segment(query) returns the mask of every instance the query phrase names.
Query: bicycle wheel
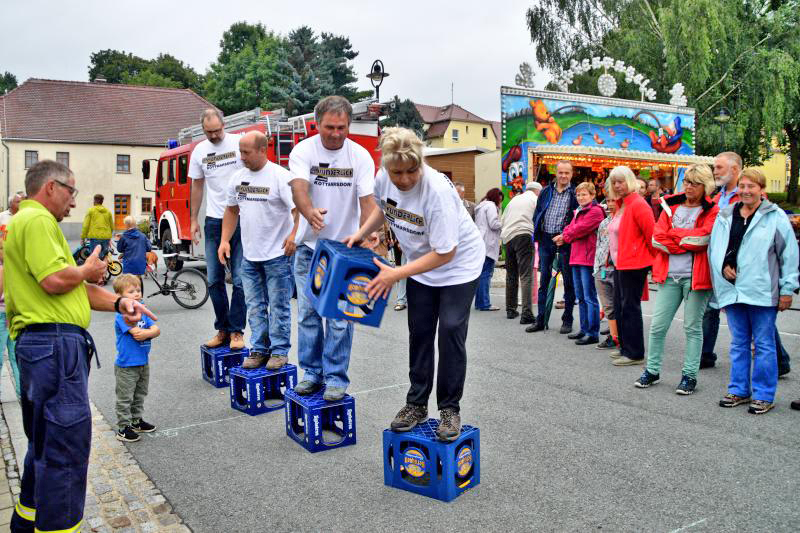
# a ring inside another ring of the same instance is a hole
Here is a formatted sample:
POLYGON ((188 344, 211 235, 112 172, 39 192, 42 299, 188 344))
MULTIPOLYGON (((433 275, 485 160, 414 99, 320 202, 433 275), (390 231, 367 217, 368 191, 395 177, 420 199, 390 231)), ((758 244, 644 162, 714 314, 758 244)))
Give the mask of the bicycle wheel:
POLYGON ((119 276, 122 272, 122 266, 120 262, 115 260, 113 260, 108 263, 108 269, 109 273, 113 276, 119 276))
POLYGON ((193 268, 185 268, 180 270, 172 277, 170 289, 173 297, 178 304, 187 309, 196 309, 202 306, 207 300, 209 296, 208 284, 206 276, 201 272, 193 268))

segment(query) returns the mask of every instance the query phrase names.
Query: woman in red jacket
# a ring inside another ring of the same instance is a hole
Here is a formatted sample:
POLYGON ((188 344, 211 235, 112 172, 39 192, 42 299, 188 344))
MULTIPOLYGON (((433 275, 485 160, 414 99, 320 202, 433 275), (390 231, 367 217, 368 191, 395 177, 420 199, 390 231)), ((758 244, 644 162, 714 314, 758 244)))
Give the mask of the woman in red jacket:
POLYGON ((605 212, 595 200, 595 188, 591 182, 582 182, 576 188, 576 196, 579 206, 576 210, 572 220, 564 229, 561 235, 554 237, 554 241, 559 247, 565 243, 571 244, 570 263, 575 291, 579 303, 580 329, 577 333, 568 335, 578 345, 598 344, 599 340, 599 305, 593 277, 593 271, 597 240, 597 228, 605 217, 605 212))
POLYGON ((652 248, 651 241, 655 223, 652 210, 648 204, 638 193, 638 185, 637 180, 631 169, 625 166, 619 166, 612 169, 609 175, 613 189, 617 197, 618 214, 608 226, 610 255, 616 269, 614 275, 614 305, 619 332, 620 350, 611 353, 615 367, 642 364, 644 357, 643 321, 641 311, 641 299, 646 290, 647 274, 652 264, 652 248))
POLYGON ((649 340, 649 350, 646 369, 635 383, 635 387, 644 388, 659 382, 665 338, 670 325, 680 305, 684 303, 684 329, 686 337, 686 347, 681 380, 676 389, 676 394, 691 395, 696 387, 703 339, 702 321, 712 287, 707 250, 711 232, 719 210, 709 197, 714 188, 714 179, 708 165, 693 165, 687 169, 684 180, 684 192, 661 199, 662 212, 653 234, 652 242, 655 252, 652 280, 660 285, 654 308, 649 340))

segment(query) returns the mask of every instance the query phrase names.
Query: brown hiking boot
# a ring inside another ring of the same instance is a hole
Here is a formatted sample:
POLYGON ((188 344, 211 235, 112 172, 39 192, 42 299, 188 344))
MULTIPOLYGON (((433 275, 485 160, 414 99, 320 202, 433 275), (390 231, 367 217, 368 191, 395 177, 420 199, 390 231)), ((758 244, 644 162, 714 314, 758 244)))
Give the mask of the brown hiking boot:
POLYGON ((411 430, 417 425, 426 421, 428 417, 427 407, 407 404, 396 415, 390 426, 393 431, 400 432, 406 432, 411 430))
POLYGON ((445 408, 440 411, 440 422, 436 430, 436 434, 438 439, 445 442, 450 442, 454 441, 460 436, 461 430, 460 414, 451 408, 445 408))
POLYGON ((216 348, 223 345, 227 343, 229 339, 228 333, 224 331, 218 331, 216 335, 209 341, 205 343, 205 346, 209 348, 216 348))
POLYGON ((242 350, 245 346, 243 333, 239 332, 232 332, 230 335, 230 350, 242 350))
POLYGON ((242 364, 242 369, 252 369, 257 368, 263 366, 267 360, 269 356, 260 352, 252 351, 249 356, 245 358, 242 364))
POLYGON ((280 355, 272 355, 267 362, 266 365, 267 370, 276 370, 282 368, 288 361, 288 357, 280 355))

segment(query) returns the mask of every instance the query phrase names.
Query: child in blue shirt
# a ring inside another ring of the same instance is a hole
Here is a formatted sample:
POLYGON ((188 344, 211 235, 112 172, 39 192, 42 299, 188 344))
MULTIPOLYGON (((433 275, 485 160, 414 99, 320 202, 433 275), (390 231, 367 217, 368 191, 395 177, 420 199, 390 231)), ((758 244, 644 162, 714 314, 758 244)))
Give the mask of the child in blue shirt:
MULTIPOLYGON (((148 391, 149 379, 149 371, 148 358, 151 346, 151 340, 160 334, 160 328, 145 314, 137 324, 131 325, 118 312, 115 322, 117 357, 115 363, 116 393, 116 413, 118 424, 117 439, 126 442, 134 442, 140 439, 138 433, 155 431, 156 427, 143 420, 143 403, 148 391)), ((142 300, 141 280, 133 274, 122 274, 115 279, 113 286, 116 293, 120 296, 136 300, 142 300)))

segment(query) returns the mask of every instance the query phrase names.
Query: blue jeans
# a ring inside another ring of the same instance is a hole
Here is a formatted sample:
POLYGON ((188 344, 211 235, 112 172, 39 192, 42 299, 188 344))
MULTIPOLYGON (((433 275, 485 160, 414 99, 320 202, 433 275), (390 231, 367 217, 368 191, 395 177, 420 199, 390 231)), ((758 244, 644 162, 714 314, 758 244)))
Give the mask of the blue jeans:
POLYGON ((575 300, 575 294, 569 261, 571 247, 565 244, 559 248, 551 240, 554 235, 544 234, 541 240, 536 242, 540 243, 538 247, 539 259, 540 283, 538 291, 538 311, 537 322, 543 325, 549 284, 552 276, 552 270, 556 252, 559 252, 559 260, 564 286, 564 311, 562 315, 562 325, 573 326, 573 311, 575 300))
POLYGON ((728 392, 741 397, 751 397, 755 400, 773 402, 777 385, 778 374, 775 339, 775 324, 777 308, 740 304, 733 304, 725 307, 728 324, 732 338, 730 350, 731 368, 728 392), (752 355, 751 344, 755 344, 755 359, 752 355))
POLYGON ((579 304, 580 332, 587 336, 594 338, 599 338, 599 307, 593 274, 593 266, 572 265, 571 267, 573 280, 575 291, 579 304))
POLYGON ((703 331, 703 342, 701 352, 701 361, 713 364, 716 360, 717 356, 714 350, 718 335, 720 320, 720 310, 712 307, 708 305, 703 317, 702 327, 703 331))
POLYGON ((479 310, 486 310, 491 306, 490 297, 490 291, 491 281, 494 269, 495 262, 496 261, 487 256, 484 262, 482 271, 478 279, 478 284, 475 296, 475 308, 479 310))
POLYGON ((10 337, 10 333, 6 325, 6 321, 7 317, 4 311, 0 313, 0 367, 2 367, 4 353, 7 348, 9 360, 11 370, 17 398, 20 398, 20 381, 17 360, 15 353, 15 341, 10 337))
POLYGON ((101 250, 99 256, 101 260, 105 258, 108 252, 109 248, 109 239, 95 239, 91 238, 87 240, 90 254, 98 244, 101 246, 101 250))
POLYGON ((251 330, 251 340, 252 350, 267 354, 287 356, 290 348, 291 322, 290 303, 293 279, 291 278, 290 257, 280 256, 266 261, 251 261, 243 259, 242 277, 248 313, 248 320, 251 330))
POLYGON ((324 383, 328 386, 346 388, 350 382, 347 375, 353 338, 353 323, 345 320, 326 319, 323 328, 323 320, 314 308, 305 291, 312 257, 315 251, 305 245, 299 245, 295 253, 295 280, 297 288, 298 323, 298 358, 300 366, 305 372, 303 379, 315 383, 324 383))
POLYGON ((216 330, 227 332, 243 332, 245 328, 246 307, 241 275, 243 256, 239 224, 230 240, 230 257, 233 288, 230 306, 225 281, 225 266, 219 262, 217 251, 221 241, 222 219, 206 217, 204 225, 205 241, 205 252, 207 267, 207 274, 209 285, 209 293, 215 313, 215 321, 214 326, 216 330))

